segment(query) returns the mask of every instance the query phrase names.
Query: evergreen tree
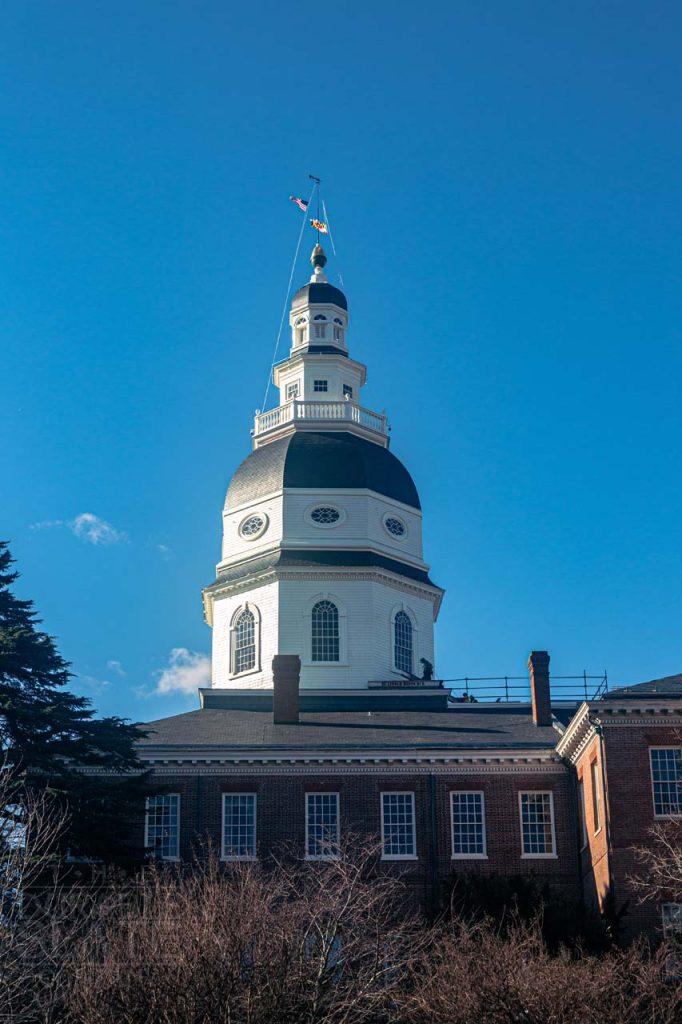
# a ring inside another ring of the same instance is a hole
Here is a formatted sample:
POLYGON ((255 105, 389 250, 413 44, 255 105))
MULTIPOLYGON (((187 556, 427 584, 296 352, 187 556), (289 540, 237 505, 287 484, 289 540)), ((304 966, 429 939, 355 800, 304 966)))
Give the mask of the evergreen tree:
POLYGON ((73 854, 96 857, 123 864, 135 854, 129 844, 143 809, 144 796, 148 791, 147 781, 133 746, 143 734, 137 725, 118 717, 96 718, 90 701, 65 689, 71 676, 68 663, 59 655, 53 638, 42 631, 32 601, 18 599, 10 588, 18 577, 7 543, 0 541, 0 740, 5 768, 10 770, 16 782, 33 790, 45 790, 57 795, 67 805, 69 824, 63 840, 73 854))

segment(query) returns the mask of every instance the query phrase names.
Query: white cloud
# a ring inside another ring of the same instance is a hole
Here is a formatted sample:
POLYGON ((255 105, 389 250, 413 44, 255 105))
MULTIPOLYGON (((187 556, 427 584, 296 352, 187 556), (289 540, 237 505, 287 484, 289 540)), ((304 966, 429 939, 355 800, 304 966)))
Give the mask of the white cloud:
POLYGON ((170 546, 160 543, 156 545, 156 549, 164 560, 168 560, 173 556, 173 552, 170 546))
POLYGON ((79 539, 96 546, 102 545, 107 546, 126 542, 128 538, 126 533, 115 528, 105 520, 90 512, 79 513, 73 520, 47 520, 33 524, 30 528, 34 530, 42 530, 54 528, 67 528, 79 539))
POLYGON ((116 529, 109 523, 92 513, 85 512, 76 516, 74 520, 68 522, 67 526, 78 538, 94 545, 110 545, 124 542, 128 539, 125 533, 116 529))
POLYGON ((62 520, 47 520, 31 524, 30 529, 33 531, 47 530, 48 529, 65 526, 67 524, 62 520))
POLYGON ((107 668, 116 674, 120 676, 125 676, 126 674, 120 661, 113 659, 107 661, 107 668))
POLYGON ((210 685, 211 673, 211 664, 210 659, 207 655, 197 652, 192 652, 185 648, 175 648, 170 652, 169 662, 166 668, 161 672, 154 693, 163 695, 176 692, 188 694, 194 694, 197 688, 210 685))

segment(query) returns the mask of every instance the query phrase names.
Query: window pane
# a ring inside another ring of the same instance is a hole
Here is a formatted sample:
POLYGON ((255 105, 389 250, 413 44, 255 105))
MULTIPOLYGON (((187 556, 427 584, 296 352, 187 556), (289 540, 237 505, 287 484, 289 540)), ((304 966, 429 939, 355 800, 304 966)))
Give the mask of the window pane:
POLYGON ((314 392, 328 392, 328 381, 321 379, 314 379, 314 392))
POLYGON ((415 855, 415 831, 413 793, 382 793, 382 829, 383 851, 384 857, 402 857, 415 855))
POLYGON ((453 856, 486 855, 485 843, 484 802, 482 793, 452 793, 453 856))
POLYGON ((665 937, 682 937, 682 904, 678 903, 665 903, 661 905, 662 923, 665 937))
POLYGON ((179 855, 179 809, 180 799, 179 794, 165 794, 147 797, 146 824, 146 842, 153 855, 165 859, 176 859, 179 855))
POLYGON ((223 794, 223 857, 228 858, 243 858, 256 856, 256 794, 223 794))
POLYGON ((413 670, 413 632, 411 620, 404 611, 399 611, 396 615, 394 621, 394 661, 396 669, 411 675, 413 670))
POLYGON ((682 748, 651 749, 651 766, 653 789, 654 809, 656 815, 682 815, 682 748))
POLYGON ((339 830, 339 796, 335 793, 307 793, 306 798, 307 803, 306 814, 307 831, 306 838, 306 856, 318 858, 330 858, 338 855, 339 830))
POLYGON ((600 829, 601 825, 600 800, 600 784, 598 766, 596 762, 591 762, 590 770, 591 774, 592 799, 593 811, 593 829, 595 833, 600 829))
POLYGON ((238 673, 255 669, 256 658, 255 635, 255 619, 253 613, 246 608, 239 616, 234 628, 234 672, 238 673))
POLYGON ((353 387, 347 384, 343 384, 342 390, 343 396, 346 396, 352 399, 353 397, 353 387))
POLYGON ((312 661, 329 662, 339 661, 339 617, 337 607, 331 602, 326 599, 317 603, 312 610, 312 661))
POLYGON ((554 850, 552 827, 552 799, 550 793, 522 793, 521 798, 521 820, 523 844, 523 853, 530 855, 553 854, 554 850))

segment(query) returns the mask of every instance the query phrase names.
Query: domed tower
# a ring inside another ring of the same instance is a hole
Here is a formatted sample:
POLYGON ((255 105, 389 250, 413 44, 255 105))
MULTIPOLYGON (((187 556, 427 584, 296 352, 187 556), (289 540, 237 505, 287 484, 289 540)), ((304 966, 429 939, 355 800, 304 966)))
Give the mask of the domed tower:
POLYGON ((422 514, 418 494, 409 472, 390 451, 386 416, 365 408, 360 398, 367 367, 349 357, 347 345, 349 318, 346 296, 325 277, 326 255, 318 243, 311 256, 313 271, 310 281, 293 295, 290 317, 292 341, 289 357, 274 367, 274 382, 279 391, 279 406, 256 415, 253 433, 253 451, 237 470, 229 484, 223 512, 223 543, 216 581, 204 591, 205 616, 213 631, 212 687, 235 690, 272 688, 272 659, 275 654, 298 654, 301 658, 301 690, 366 690, 372 683, 422 676, 422 659, 434 663, 433 630, 443 591, 432 583, 422 552, 422 514))

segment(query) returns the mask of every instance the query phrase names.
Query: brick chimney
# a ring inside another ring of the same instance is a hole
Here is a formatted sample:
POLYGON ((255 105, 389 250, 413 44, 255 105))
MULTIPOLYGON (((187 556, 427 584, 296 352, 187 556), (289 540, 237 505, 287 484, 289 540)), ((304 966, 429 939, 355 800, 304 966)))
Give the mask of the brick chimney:
POLYGON ((529 656, 528 666, 530 677, 531 698, 533 722, 538 726, 550 726, 552 722, 549 669, 550 656, 547 651, 532 651, 529 656))
POLYGON ((299 688, 301 661, 299 655, 275 655, 272 662, 273 680, 273 718, 275 724, 297 724, 299 720, 299 688))

